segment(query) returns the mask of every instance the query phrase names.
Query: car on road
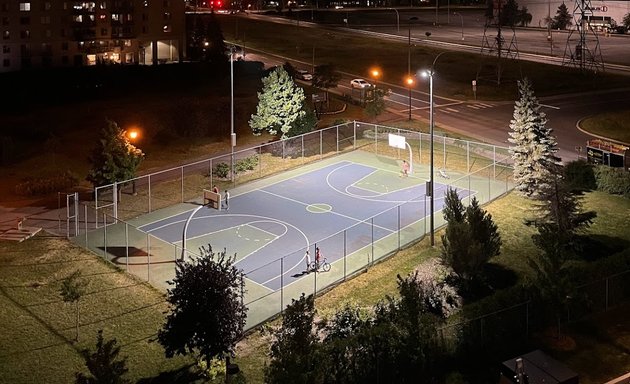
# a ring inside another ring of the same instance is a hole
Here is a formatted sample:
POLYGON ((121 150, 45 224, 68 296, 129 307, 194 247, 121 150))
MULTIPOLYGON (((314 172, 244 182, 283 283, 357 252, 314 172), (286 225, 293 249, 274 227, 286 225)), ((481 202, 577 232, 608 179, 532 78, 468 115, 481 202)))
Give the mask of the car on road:
POLYGON ((352 88, 370 88, 372 85, 370 83, 363 79, 355 79, 351 80, 350 84, 352 88))
POLYGON ((296 70, 295 74, 295 78, 302 80, 309 81, 311 81, 313 78, 312 74, 305 70, 296 70))

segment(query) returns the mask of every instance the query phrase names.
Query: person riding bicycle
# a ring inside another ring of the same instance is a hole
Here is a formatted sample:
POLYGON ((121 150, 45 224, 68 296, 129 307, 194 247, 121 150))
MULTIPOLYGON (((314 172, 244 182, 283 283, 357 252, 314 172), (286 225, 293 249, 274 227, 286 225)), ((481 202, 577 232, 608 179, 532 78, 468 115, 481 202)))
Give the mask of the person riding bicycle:
POLYGON ((316 247, 315 257, 315 261, 316 269, 319 269, 321 261, 321 253, 319 247, 316 247))

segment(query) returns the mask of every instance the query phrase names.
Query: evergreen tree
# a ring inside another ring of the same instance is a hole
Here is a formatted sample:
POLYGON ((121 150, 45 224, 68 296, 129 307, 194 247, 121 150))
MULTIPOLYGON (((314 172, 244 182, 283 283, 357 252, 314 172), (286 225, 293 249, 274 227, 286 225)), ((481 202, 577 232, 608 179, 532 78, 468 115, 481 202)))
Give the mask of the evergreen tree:
POLYGON ((539 102, 535 96, 530 81, 526 77, 523 81, 519 81, 518 86, 521 97, 515 104, 513 119, 510 124, 511 131, 509 140, 512 145, 509 150, 514 161, 514 178, 516 182, 516 190, 526 197, 536 196, 537 192, 543 188, 545 183, 549 180, 548 176, 558 164, 560 160, 556 157, 557 145, 551 129, 546 127, 547 121, 544 113, 540 109, 539 102))
POLYGON ((81 275, 80 271, 75 271, 62 281, 62 285, 60 289, 60 295, 62 296, 62 300, 67 303, 75 303, 76 316, 75 341, 78 341, 79 335, 80 313, 80 308, 79 301, 85 292, 86 282, 81 280, 81 275))
POLYGON ((538 217, 527 222, 536 226, 538 233, 532 236, 535 245, 542 251, 538 257, 528 257, 528 263, 535 273, 536 279, 536 286, 542 297, 553 311, 557 319, 558 333, 560 333, 560 317, 565 313, 570 297, 575 297, 575 285, 572 280, 568 263, 576 254, 579 249, 579 244, 577 235, 591 224, 596 215, 593 211, 583 212, 579 198, 571 192, 559 174, 552 172, 549 176, 550 180, 539 194, 538 217))
POLYGON ((266 77, 262 79, 263 85, 262 92, 258 93, 259 101, 256 114, 252 115, 251 119, 249 123, 253 131, 254 135, 259 135, 265 130, 274 135, 281 131, 281 139, 285 139, 292 135, 288 134, 293 127, 295 122, 306 114, 304 110, 305 95, 303 89, 297 86, 285 70, 281 67, 278 67, 266 77))
POLYGON ((518 22, 518 3, 514 0, 507 0, 501 9, 500 17, 499 21, 501 25, 506 26, 514 27, 518 22))
POLYGON ((126 365, 126 358, 118 360, 118 356, 120 352, 120 346, 116 346, 117 342, 115 338, 104 343, 103 331, 99 329, 97 340, 96 351, 93 353, 86 349, 81 352, 91 376, 87 376, 82 373, 76 373, 76 384, 126 384, 130 382, 122 377, 122 376, 128 372, 126 365))
POLYGON ((622 20, 622 25, 626 27, 626 29, 630 29, 630 13, 626 13, 628 14, 625 14, 622 20))
POLYGON ((318 383, 326 373, 323 369, 319 355, 320 344, 314 330, 314 319, 315 315, 314 300, 312 295, 307 296, 303 293, 298 300, 293 299, 291 303, 284 312, 281 326, 275 334, 270 350, 270 363, 265 368, 265 383, 318 383))
POLYGON ((500 253, 501 241, 497 226, 492 220, 492 216, 479 207, 478 201, 474 197, 469 206, 464 208, 456 191, 449 188, 445 199, 444 216, 447 222, 445 233, 442 237, 441 259, 443 264, 451 268, 458 278, 458 282, 463 293, 471 293, 467 292, 475 287, 471 284, 478 284, 482 282, 484 265, 493 257, 500 253))
POLYGON ((167 300, 171 306, 171 310, 162 329, 158 333, 158 340, 164 347, 167 358, 177 354, 186 355, 194 352, 209 365, 213 358, 229 357, 234 352, 236 343, 240 340, 245 323, 247 308, 242 304, 243 284, 243 273, 234 266, 234 258, 227 256, 226 251, 215 253, 210 246, 200 248, 201 255, 188 261, 176 261, 176 277, 168 283, 175 287, 167 290, 167 300))
POLYGON ((107 119, 107 124, 103 129, 97 145, 93 150, 89 158, 92 168, 88 173, 87 180, 98 186, 131 179, 135 177, 137 169, 144 158, 144 153, 129 142, 125 131, 120 128, 115 122, 107 119))
POLYGON ((556 15, 551 22, 551 28, 556 29, 561 29, 563 30, 572 25, 572 17, 569 13, 567 7, 563 2, 558 8, 556 15))
POLYGON ((209 44, 206 53, 205 59, 211 63, 216 64, 216 68, 227 68, 227 64, 229 61, 228 49, 226 45, 223 33, 219 22, 214 13, 211 13, 206 27, 207 33, 207 41, 209 44))
POLYGON ((532 14, 528 12, 528 7, 524 6, 518 11, 517 17, 519 26, 524 26, 524 27, 528 26, 531 22, 532 18, 532 14))

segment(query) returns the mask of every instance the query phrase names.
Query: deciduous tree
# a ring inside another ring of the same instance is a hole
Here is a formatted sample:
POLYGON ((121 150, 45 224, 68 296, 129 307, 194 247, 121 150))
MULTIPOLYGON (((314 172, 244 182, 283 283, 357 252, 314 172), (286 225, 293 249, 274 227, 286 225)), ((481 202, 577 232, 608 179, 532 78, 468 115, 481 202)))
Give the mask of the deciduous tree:
POLYGON ((99 140, 96 146, 93 150, 89 158, 92 168, 88 173, 87 180, 98 186, 131 179, 135 177, 138 168, 144 158, 144 153, 129 142, 125 130, 123 130, 113 121, 107 120, 106 125, 101 132, 99 140))
POLYGON ((253 131, 254 135, 259 135, 265 130, 274 135, 281 133, 281 139, 285 139, 291 136, 290 131, 294 126, 294 123, 305 115, 304 105, 305 97, 303 89, 297 86, 285 70, 281 67, 278 67, 266 77, 262 79, 263 85, 262 92, 258 93, 259 101, 256 114, 252 115, 249 123, 253 131))
POLYGON ((200 249, 201 255, 188 261, 176 261, 176 277, 168 283, 174 287, 167 290, 167 300, 171 307, 163 327, 158 333, 158 340, 164 346, 167 358, 177 354, 186 355, 190 353, 195 354, 209 364, 213 358, 224 358, 234 353, 235 345, 241 337, 246 318, 246 308, 243 303, 243 273, 234 266, 234 257, 227 256, 226 251, 215 253, 209 245, 200 249))
POLYGON ((326 90, 326 99, 328 103, 329 99, 328 94, 330 88, 336 88, 338 84, 341 79, 341 74, 337 72, 336 67, 332 64, 323 64, 315 67, 313 75, 312 84, 315 87, 326 90))
POLYGON ((84 293, 87 282, 82 280, 80 271, 76 271, 63 280, 60 290, 60 294, 64 302, 69 303, 75 303, 76 316, 75 341, 78 341, 79 335, 80 313, 80 307, 79 302, 84 293))

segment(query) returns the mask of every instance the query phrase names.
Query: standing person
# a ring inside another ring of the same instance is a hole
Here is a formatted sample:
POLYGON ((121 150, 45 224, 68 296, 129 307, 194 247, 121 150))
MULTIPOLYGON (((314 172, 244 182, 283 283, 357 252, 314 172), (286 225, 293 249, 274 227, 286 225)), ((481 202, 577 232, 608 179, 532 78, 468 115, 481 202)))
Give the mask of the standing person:
POLYGON ((230 195, 227 189, 224 192, 224 201, 225 209, 228 210, 229 210, 229 201, 230 195))
POLYGON ((219 194, 219 188, 215 185, 214 187, 213 185, 212 192, 219 194))
POLYGON ((403 160, 401 173, 402 175, 402 177, 408 177, 410 167, 408 162, 405 160, 403 160))
POLYGON ((311 259, 309 250, 307 248, 305 255, 304 254, 306 261, 306 272, 309 273, 312 271, 310 270, 311 264, 311 259))

